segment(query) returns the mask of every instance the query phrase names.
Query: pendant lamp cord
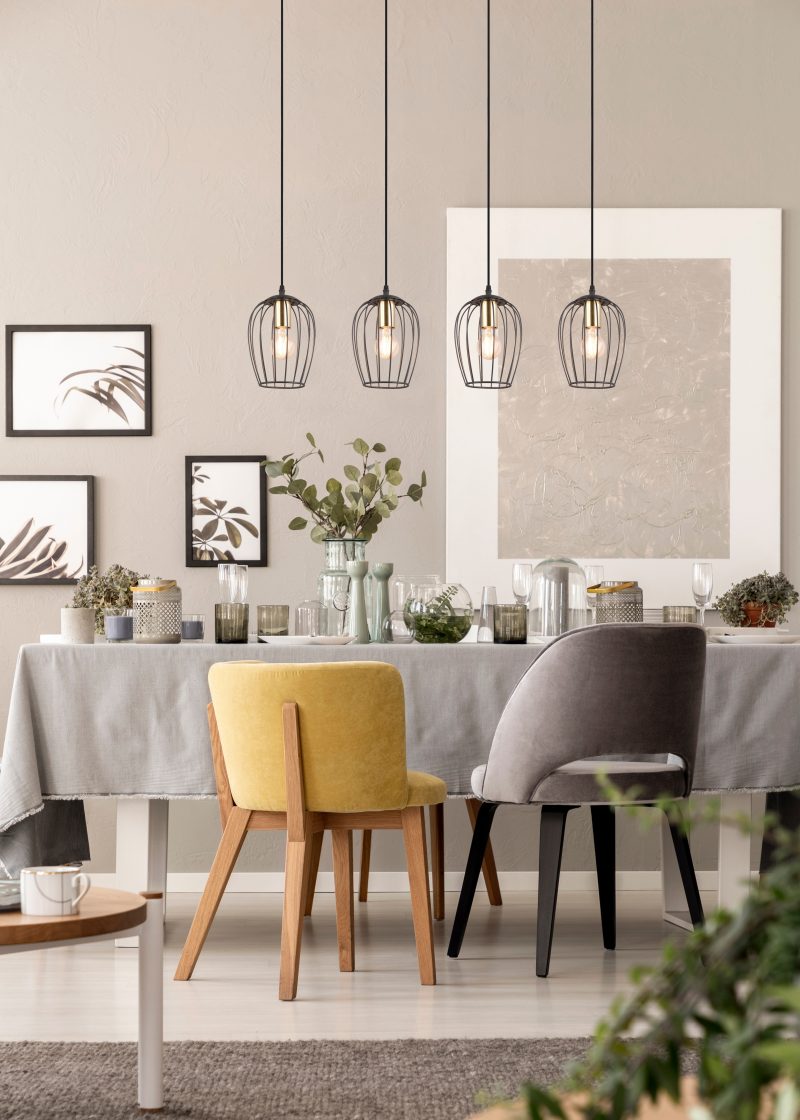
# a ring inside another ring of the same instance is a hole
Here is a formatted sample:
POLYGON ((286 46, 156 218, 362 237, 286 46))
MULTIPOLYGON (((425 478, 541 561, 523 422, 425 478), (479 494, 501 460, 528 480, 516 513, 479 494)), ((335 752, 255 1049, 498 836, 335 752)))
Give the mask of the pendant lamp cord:
POLYGON ((487 124, 486 159, 486 178, 487 206, 486 226, 487 230, 487 254, 486 259, 487 277, 486 294, 491 293, 490 276, 490 170, 491 164, 490 160, 491 150, 490 141, 491 117, 491 0, 487 0, 487 18, 486 33, 487 55, 487 81, 486 102, 487 124))
POLYGON ((595 154, 595 86, 594 63, 595 54, 594 35, 595 26, 594 13, 594 0, 590 0, 590 293, 594 295, 594 176, 595 154))
POLYGON ((389 290, 388 285, 388 0, 384 0, 384 257, 385 265, 384 288, 384 295, 388 294, 389 290))
POLYGON ((281 0, 280 5, 280 290, 280 294, 284 294, 284 144, 284 0, 281 0))

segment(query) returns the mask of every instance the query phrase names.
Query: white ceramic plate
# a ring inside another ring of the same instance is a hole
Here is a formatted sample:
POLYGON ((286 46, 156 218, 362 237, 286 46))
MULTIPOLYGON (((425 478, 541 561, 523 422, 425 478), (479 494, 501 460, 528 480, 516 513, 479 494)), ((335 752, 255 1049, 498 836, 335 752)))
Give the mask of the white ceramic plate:
POLYGON ((742 632, 735 634, 731 633, 718 635, 716 641, 725 644, 795 644, 800 642, 800 635, 778 632, 768 629, 755 627, 755 628, 743 628, 742 632))
POLYGON ((289 646, 299 646, 310 645, 316 640, 310 636, 302 635, 281 635, 277 636, 259 636, 259 642, 278 645, 289 646))
POLYGON ((355 640, 353 636, 345 635, 331 635, 329 636, 318 636, 310 638, 310 644, 314 645, 329 646, 343 646, 351 643, 355 640))

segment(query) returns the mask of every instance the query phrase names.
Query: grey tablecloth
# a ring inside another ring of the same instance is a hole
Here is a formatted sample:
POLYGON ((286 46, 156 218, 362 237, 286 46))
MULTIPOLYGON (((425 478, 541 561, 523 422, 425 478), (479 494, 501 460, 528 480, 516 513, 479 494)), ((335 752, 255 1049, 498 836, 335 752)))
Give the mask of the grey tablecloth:
MULTIPOLYGON (((197 644, 146 646, 98 644, 93 646, 32 645, 21 648, 14 681, 0 775, 0 832, 42 809, 43 799, 112 796, 194 798, 215 796, 206 718, 208 667, 215 661, 254 658, 270 661, 383 660, 398 666, 406 686, 409 767, 441 775, 453 795, 469 793, 472 768, 486 760, 495 727, 511 691, 543 647, 462 644, 457 646, 243 647, 197 644)), ((782 790, 800 787, 800 645, 737 647, 710 644, 695 790, 782 790)), ((564 683, 564 703, 581 683, 564 683)))

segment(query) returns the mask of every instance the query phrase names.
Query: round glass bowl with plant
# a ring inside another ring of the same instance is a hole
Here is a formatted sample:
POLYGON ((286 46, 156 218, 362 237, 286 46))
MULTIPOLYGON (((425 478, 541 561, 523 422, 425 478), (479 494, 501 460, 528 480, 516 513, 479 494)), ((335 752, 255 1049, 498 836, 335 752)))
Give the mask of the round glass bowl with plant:
POLYGON ((105 572, 101 573, 95 564, 89 569, 88 573, 79 579, 75 588, 71 605, 75 607, 92 608, 95 613, 95 633, 101 636, 104 632, 104 611, 117 609, 121 611, 132 607, 132 586, 138 584, 139 580, 146 577, 119 564, 112 564, 105 572))
POLYGON ((750 577, 732 585, 714 604, 726 625, 738 627, 773 627, 785 621, 791 608, 797 603, 800 595, 782 571, 771 576, 765 571, 755 576, 750 577))
POLYGON ((427 644, 460 642, 468 633, 473 621, 473 606, 470 596, 464 587, 458 584, 430 584, 415 586, 405 603, 403 613, 406 624, 416 641, 427 644))
POLYGON ((343 467, 344 481, 332 477, 327 479, 322 493, 301 475, 301 464, 311 457, 317 457, 324 463, 324 456, 311 432, 306 434, 310 449, 303 454, 290 453, 275 459, 267 459, 263 464, 269 479, 284 479, 270 487, 270 493, 289 495, 303 506, 307 516, 297 516, 288 523, 291 530, 304 530, 312 523, 310 534, 312 540, 318 543, 333 539, 370 541, 383 521, 388 519, 404 498, 419 504, 428 481, 424 469, 419 482, 408 485, 403 493, 398 489, 403 483, 400 458, 391 457, 382 461, 376 457, 386 454, 386 446, 379 442, 371 445, 359 437, 346 445, 352 448, 360 462, 347 464, 343 467))

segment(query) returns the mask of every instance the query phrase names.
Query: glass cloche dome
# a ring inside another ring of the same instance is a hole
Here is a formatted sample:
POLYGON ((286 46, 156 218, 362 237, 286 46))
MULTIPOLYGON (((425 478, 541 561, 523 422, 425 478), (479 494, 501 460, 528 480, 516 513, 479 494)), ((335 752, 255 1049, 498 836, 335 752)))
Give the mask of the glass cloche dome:
POLYGON ((537 637, 554 637, 587 624, 587 610, 586 579, 583 569, 573 560, 565 558, 550 558, 539 563, 534 570, 530 625, 531 633, 537 637))

